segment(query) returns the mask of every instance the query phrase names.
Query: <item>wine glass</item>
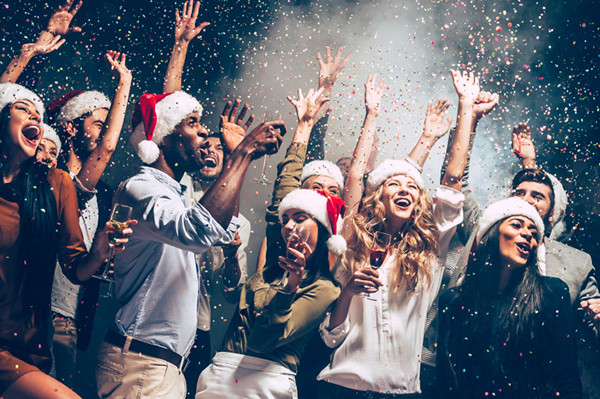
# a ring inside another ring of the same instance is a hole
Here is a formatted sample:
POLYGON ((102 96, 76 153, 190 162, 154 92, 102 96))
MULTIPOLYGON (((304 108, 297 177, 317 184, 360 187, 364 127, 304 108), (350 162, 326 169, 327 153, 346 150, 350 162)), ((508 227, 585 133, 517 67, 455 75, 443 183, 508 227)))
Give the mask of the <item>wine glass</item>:
MULTIPOLYGON (((259 178, 254 178, 251 180, 257 182, 260 184, 265 186, 272 183, 266 176, 266 169, 268 161, 270 155, 265 155, 263 158, 263 163, 259 178)), ((262 119, 262 123, 272 120, 277 120, 277 112, 274 112, 272 115, 265 112, 262 119)))
POLYGON ((111 213, 110 222, 115 229, 115 232, 109 234, 109 247, 110 245, 109 256, 103 266, 103 272, 99 275, 92 275, 92 277, 110 284, 114 282, 114 276, 109 275, 110 268, 114 260, 113 252, 116 241, 121 235, 123 230, 129 226, 125 223, 131 219, 132 207, 117 203, 113 207, 111 213))
MULTIPOLYGON (((371 268, 376 269, 382 266, 387 256, 387 254, 391 241, 391 235, 383 232, 376 232, 373 236, 373 240, 370 252, 370 264, 371 268)), ((361 294, 365 298, 371 300, 377 300, 373 297, 371 297, 369 291, 361 294)))
MULTIPOLYGON (((303 247, 307 242, 310 234, 310 230, 305 226, 298 224, 296 224, 290 233, 287 240, 286 258, 291 259, 295 259, 295 256, 291 253, 290 249, 294 249, 298 251, 302 251, 303 247)), ((284 288, 287 284, 289 273, 286 269, 279 283, 271 285, 279 292, 285 292, 284 288)))

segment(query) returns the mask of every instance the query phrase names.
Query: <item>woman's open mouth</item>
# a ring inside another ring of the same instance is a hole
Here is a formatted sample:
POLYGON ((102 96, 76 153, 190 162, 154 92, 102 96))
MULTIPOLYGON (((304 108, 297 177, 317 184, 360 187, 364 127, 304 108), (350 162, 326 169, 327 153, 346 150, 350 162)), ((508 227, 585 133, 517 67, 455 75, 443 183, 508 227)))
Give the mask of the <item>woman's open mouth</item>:
POLYGON ((37 142, 41 132, 39 125, 32 124, 26 126, 22 129, 22 133, 25 138, 34 145, 37 145, 37 142))

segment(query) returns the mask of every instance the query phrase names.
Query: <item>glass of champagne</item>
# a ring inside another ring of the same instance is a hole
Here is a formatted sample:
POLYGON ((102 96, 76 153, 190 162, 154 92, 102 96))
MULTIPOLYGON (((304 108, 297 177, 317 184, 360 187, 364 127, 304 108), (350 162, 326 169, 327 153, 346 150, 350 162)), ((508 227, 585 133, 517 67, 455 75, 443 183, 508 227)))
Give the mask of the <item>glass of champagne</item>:
MULTIPOLYGON (((251 180, 257 182, 261 185, 268 185, 273 182, 267 178, 266 173, 267 164, 269 159, 270 155, 265 155, 263 158, 263 163, 259 178, 254 178, 251 180)), ((276 120, 278 116, 276 111, 272 113, 264 112, 262 123, 264 123, 272 120, 276 120)))
POLYGON ((114 245, 116 244, 116 240, 121 236, 123 230, 127 228, 126 222, 131 219, 132 207, 117 203, 113 207, 111 213, 110 222, 115 230, 113 233, 109 234, 109 247, 110 245, 109 255, 103 267, 103 272, 99 275, 93 275, 91 276, 104 282, 113 283, 115 278, 110 273, 114 258, 113 253, 114 245))
MULTIPOLYGON (((383 232, 376 232, 373 236, 373 240, 370 252, 370 265, 372 269, 377 269, 381 267, 386 259, 388 250, 391 243, 391 235, 383 232)), ((370 292, 366 292, 361 294, 365 298, 369 300, 376 300, 376 298, 370 296, 370 292)))
MULTIPOLYGON (((302 251, 303 247, 306 243, 310 234, 310 230, 306 227, 300 224, 296 224, 290 233, 288 237, 287 243, 286 258, 291 259, 295 259, 295 256, 291 253, 290 249, 294 249, 298 251, 302 251)), ((285 287, 288 281, 289 272, 286 270, 283 275, 279 283, 271 285, 280 292, 285 292, 285 287)))

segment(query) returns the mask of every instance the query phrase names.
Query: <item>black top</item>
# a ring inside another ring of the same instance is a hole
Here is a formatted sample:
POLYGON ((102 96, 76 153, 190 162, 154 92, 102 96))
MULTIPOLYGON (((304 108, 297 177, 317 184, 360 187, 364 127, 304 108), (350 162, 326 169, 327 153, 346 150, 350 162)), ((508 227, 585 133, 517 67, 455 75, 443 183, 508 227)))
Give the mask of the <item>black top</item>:
MULTIPOLYGON (((467 337, 458 344, 449 344, 445 333, 461 324, 466 313, 460 303, 460 286, 450 289, 441 294, 439 302, 439 333, 437 357, 437 374, 440 397, 449 398, 561 398, 582 398, 582 391, 578 368, 573 325, 573 319, 568 286, 558 278, 542 277, 548 288, 540 320, 542 327, 530 348, 519 348, 511 358, 514 363, 512 369, 533 370, 542 383, 541 390, 533 390, 529 387, 515 388, 515 383, 493 364, 493 337, 496 331, 500 307, 494 306, 492 312, 492 328, 488 339, 480 340, 474 337, 467 337), (474 341, 483 341, 484 344, 474 344, 474 341)), ((499 296, 494 303, 499 305, 506 299, 499 296)), ((528 382, 534 380, 533 373, 529 372, 528 382)))

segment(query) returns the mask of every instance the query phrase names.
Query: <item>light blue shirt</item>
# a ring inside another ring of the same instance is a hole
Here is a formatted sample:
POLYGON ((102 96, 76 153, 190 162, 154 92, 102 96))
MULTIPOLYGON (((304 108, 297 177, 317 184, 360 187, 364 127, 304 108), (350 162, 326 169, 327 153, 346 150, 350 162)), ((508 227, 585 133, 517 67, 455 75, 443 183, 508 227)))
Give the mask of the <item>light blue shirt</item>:
POLYGON ((142 167, 137 174, 121 184, 112 202, 132 206, 132 218, 138 220, 125 251, 115 257, 115 295, 121 306, 115 315, 116 326, 121 333, 171 350, 183 356, 187 355, 192 346, 196 330, 199 293, 198 269, 194 255, 204 252, 222 238, 232 240, 240 223, 235 216, 226 230, 221 227, 200 203, 186 209, 183 197, 185 188, 165 173, 150 167, 142 167))

